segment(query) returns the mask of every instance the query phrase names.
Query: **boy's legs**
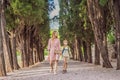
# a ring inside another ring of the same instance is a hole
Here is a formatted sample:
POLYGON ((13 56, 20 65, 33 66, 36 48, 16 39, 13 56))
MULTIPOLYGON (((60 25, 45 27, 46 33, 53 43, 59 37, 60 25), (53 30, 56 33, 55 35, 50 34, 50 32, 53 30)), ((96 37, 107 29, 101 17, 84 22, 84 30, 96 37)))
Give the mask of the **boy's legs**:
POLYGON ((67 57, 65 57, 65 70, 67 70, 67 57))
POLYGON ((67 57, 64 57, 64 61, 63 68, 63 72, 64 74, 67 70, 67 57))

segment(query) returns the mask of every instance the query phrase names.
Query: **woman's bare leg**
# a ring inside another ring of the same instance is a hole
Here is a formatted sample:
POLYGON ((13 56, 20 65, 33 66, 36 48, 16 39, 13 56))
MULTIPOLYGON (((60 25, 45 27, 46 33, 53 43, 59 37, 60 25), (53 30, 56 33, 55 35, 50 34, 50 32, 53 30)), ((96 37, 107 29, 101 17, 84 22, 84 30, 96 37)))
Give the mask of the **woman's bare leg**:
POLYGON ((53 70, 53 64, 54 66, 53 61, 50 61, 50 69, 51 67, 50 72, 54 71, 53 70))
POLYGON ((57 72, 58 60, 55 60, 55 65, 53 66, 55 66, 54 70, 54 74, 58 73, 57 72))

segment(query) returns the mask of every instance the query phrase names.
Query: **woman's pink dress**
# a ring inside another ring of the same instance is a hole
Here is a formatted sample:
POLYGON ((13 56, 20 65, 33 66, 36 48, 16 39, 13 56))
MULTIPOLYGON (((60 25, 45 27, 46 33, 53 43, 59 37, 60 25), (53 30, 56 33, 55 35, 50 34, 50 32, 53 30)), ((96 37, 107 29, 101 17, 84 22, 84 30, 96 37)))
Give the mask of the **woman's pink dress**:
POLYGON ((54 38, 54 42, 52 39, 49 39, 48 46, 49 54, 48 59, 49 61, 54 60, 59 60, 59 54, 54 54, 55 49, 56 50, 60 50, 61 49, 60 46, 60 41, 57 37, 55 40, 54 38))

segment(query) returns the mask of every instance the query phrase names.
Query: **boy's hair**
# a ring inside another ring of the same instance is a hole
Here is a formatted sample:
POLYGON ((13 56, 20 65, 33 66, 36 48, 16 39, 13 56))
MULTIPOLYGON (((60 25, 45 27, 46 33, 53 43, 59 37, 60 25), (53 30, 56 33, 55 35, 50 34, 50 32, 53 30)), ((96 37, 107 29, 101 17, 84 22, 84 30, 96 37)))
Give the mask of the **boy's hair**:
POLYGON ((65 39, 63 42, 63 43, 66 42, 68 43, 69 42, 65 39))

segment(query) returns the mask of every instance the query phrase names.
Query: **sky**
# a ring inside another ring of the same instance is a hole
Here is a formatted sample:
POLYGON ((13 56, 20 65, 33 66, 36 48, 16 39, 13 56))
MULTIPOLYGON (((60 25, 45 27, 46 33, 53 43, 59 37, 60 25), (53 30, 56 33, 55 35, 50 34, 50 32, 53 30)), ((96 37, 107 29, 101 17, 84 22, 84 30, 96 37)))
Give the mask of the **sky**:
MULTIPOLYGON (((49 19, 51 19, 55 17, 55 16, 59 16, 59 13, 60 9, 58 0, 47 0, 49 1, 49 7, 50 7, 54 9, 49 12, 49 19), (55 8, 54 8, 50 5, 51 4, 55 6, 55 8), (54 3, 55 4, 53 4, 53 3, 54 3)), ((53 20, 55 21, 51 20, 50 21, 50 28, 53 29, 58 29, 59 27, 59 20, 53 20)))

